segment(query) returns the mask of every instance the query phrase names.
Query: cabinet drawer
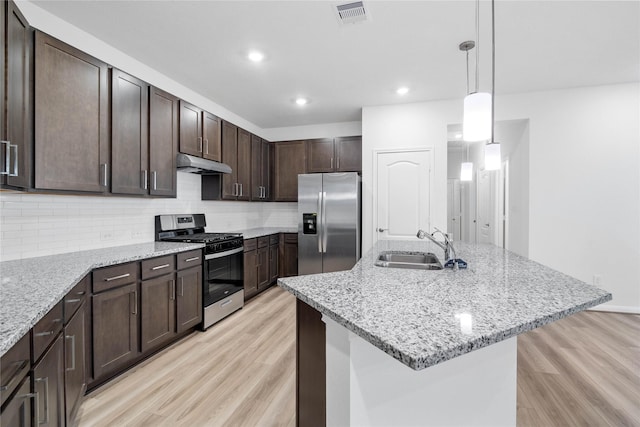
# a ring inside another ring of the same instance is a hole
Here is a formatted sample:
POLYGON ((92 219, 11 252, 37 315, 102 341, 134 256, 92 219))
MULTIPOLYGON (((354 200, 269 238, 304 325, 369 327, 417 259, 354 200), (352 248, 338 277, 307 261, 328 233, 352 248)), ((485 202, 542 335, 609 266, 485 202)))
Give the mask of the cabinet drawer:
POLYGON ((175 259, 174 255, 169 255, 146 260, 141 262, 141 272, 142 280, 144 280, 166 274, 175 270, 175 259))
POLYGON ((275 245, 279 244, 279 234, 274 234, 269 236, 269 245, 275 245))
POLYGON ((27 374, 30 368, 30 331, 24 336, 18 342, 3 355, 0 360, 0 405, 4 405, 5 402, 27 374))
POLYGON ((62 330, 63 322, 63 302, 61 301, 53 307, 33 328, 33 360, 34 362, 38 360, 45 350, 53 341, 57 334, 62 330))
POLYGON ((87 275, 77 284, 67 294, 64 299, 64 305, 63 309, 64 319, 64 323, 65 325, 81 305, 89 288, 90 275, 87 275))
POLYGON ((185 252, 177 254, 177 269, 179 270, 202 264, 202 250, 195 250, 193 251, 185 252))
POLYGON ((247 252, 255 250, 257 247, 257 239, 253 238, 254 239, 250 239, 244 240, 243 246, 244 244, 244 252, 247 252))
POLYGON ((257 246, 258 248, 262 248, 268 246, 269 244, 269 237, 267 236, 263 236, 265 237, 259 237, 257 242, 257 246))
POLYGON ((284 238, 284 242, 287 243, 297 243, 298 241, 298 235, 295 233, 285 233, 283 234, 284 238))
POLYGON ((138 264, 134 262, 132 263, 124 264, 98 269, 93 272, 93 293, 97 293, 120 286, 131 283, 137 282, 138 278, 138 264))

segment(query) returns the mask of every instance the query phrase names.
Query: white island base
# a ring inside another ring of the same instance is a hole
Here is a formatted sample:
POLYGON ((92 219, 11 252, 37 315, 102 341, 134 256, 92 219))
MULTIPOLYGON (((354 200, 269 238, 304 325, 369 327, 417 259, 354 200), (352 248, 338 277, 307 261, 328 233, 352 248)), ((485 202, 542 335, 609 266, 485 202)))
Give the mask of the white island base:
POLYGON ((409 368, 324 315, 322 319, 326 326, 326 426, 516 426, 517 360, 517 341, 514 337, 418 371, 409 368))

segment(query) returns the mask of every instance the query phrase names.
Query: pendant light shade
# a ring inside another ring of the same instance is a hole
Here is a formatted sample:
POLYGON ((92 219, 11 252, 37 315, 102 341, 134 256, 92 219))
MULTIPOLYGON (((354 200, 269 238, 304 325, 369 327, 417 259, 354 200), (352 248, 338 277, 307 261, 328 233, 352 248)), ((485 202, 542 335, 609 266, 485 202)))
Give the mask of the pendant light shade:
POLYGON ((472 142, 487 140, 491 139, 492 122, 491 111, 491 94, 482 92, 478 92, 467 95, 464 100, 463 133, 463 138, 465 141, 472 142))
POLYGON ((501 151, 499 143, 493 143, 491 144, 485 145, 485 170, 491 171, 492 170, 497 170, 501 169, 501 151))
POLYGON ((461 165, 460 181, 472 181, 473 163, 471 162, 462 162, 461 165))

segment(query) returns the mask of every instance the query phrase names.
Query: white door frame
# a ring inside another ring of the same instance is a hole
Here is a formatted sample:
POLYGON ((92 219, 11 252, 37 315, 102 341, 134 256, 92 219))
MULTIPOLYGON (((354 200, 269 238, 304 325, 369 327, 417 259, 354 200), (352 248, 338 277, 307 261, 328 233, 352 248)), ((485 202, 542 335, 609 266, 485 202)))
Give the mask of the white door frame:
POLYGON ((432 200, 434 192, 434 147, 415 147, 413 148, 383 149, 373 149, 373 172, 372 205, 372 228, 371 232, 373 233, 372 244, 375 244, 378 240, 379 233, 377 232, 378 224, 378 208, 377 210, 378 200, 377 194, 378 188, 378 154, 396 153, 417 152, 430 152, 429 177, 429 206, 428 211, 429 213, 428 230, 425 231, 431 232, 431 225, 434 212, 432 200))

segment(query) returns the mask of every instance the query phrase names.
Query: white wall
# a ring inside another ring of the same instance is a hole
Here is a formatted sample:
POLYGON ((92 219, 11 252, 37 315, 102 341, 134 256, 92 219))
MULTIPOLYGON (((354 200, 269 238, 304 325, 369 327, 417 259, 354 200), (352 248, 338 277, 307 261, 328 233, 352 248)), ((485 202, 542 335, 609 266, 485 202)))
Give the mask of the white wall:
POLYGON ((270 141, 281 141, 309 139, 329 137, 352 136, 358 136, 362 134, 361 122, 343 122, 341 123, 335 123, 301 126, 293 127, 271 128, 267 128, 263 130, 265 135, 264 138, 270 141))
POLYGON ((296 227, 297 203, 261 203, 222 201, 201 201, 201 181, 199 175, 179 172, 178 177, 178 197, 174 199, 153 199, 67 195, 48 195, 0 191, 0 261, 68 252, 154 241, 154 216, 161 214, 194 213, 206 213, 207 231, 221 231, 225 232, 256 227, 296 227))
MULTIPOLYGON (((500 96, 496 96, 496 120, 529 119, 529 165, 528 250, 530 258, 591 284, 595 274, 601 277, 601 287, 613 292, 613 301, 605 306, 611 310, 640 311, 640 220, 640 88, 638 83, 623 84, 500 96)), ((363 112, 363 247, 370 248, 373 225, 371 221, 373 150, 378 148, 429 146, 435 147, 436 191, 432 198, 436 214, 431 223, 438 227, 446 226, 446 154, 447 124, 462 122, 462 100, 443 101, 378 107, 364 107, 363 112)))

